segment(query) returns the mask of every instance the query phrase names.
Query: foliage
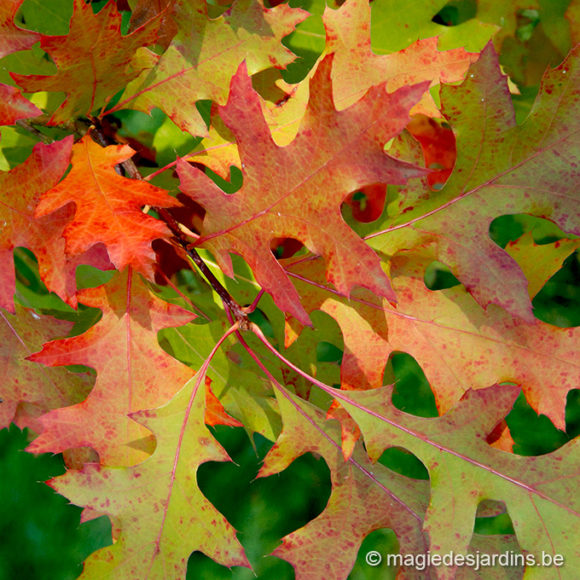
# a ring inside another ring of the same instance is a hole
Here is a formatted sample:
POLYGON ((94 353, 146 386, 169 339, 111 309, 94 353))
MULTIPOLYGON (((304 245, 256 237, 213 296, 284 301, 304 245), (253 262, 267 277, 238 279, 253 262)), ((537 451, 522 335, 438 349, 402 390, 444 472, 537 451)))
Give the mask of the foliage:
POLYGON ((579 9, 576 0, 548 2, 348 0, 342 3, 178 0, 86 2, 82 0, 9 0, 0 7, 0 197, 2 271, 0 277, 2 383, 0 428, 15 424, 32 432, 29 453, 62 453, 67 470, 46 483, 82 510, 82 522, 109 520, 112 538, 86 558, 81 578, 185 578, 198 565, 202 577, 247 577, 251 568, 264 577, 351 578, 574 578, 580 555, 578 402, 580 333, 576 314, 548 306, 564 285, 577 297, 580 220, 578 192, 580 80, 579 9), (457 564, 390 567, 364 557, 380 547, 379 555, 510 554, 564 556, 564 567, 467 568, 457 564), (254 528, 243 510, 276 522, 268 533, 254 528), (522 420, 547 435, 531 448, 522 420), (249 459, 238 448, 243 428, 256 452, 249 459), (302 485, 309 505, 293 505, 293 491, 302 485))

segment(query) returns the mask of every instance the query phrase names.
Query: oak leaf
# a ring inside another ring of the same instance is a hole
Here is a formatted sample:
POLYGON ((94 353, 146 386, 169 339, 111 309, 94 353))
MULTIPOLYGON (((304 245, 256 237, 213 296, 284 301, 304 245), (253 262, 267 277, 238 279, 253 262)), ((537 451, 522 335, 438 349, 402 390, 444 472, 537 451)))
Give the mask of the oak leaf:
MULTIPOLYGON (((327 7, 323 16, 327 38, 326 52, 334 55, 332 74, 334 103, 338 111, 346 108, 362 97, 370 87, 386 82, 386 88, 390 92, 402 87, 428 80, 433 85, 443 82, 454 82, 462 79, 469 65, 478 58, 477 54, 467 52, 461 48, 445 51, 437 50, 438 38, 431 38, 418 40, 405 49, 386 55, 376 55, 371 49, 370 25, 371 9, 368 0, 347 0, 337 11, 327 7)), ((412 113, 422 113, 431 116, 441 116, 431 96, 427 92, 419 103, 413 107, 412 113)))
POLYGON ((547 415, 558 428, 565 429, 565 415, 566 395, 580 379, 580 371, 576 362, 580 338, 580 331, 575 328, 559 328, 536 320, 531 324, 511 316, 504 310, 494 304, 483 310, 462 286, 436 291, 428 290, 424 283, 424 271, 431 259, 417 253, 397 256, 393 261, 394 287, 399 298, 399 308, 386 310, 390 346, 393 351, 404 351, 412 355, 422 367, 433 389, 440 411, 444 412, 457 402, 467 388, 479 389, 494 382, 514 382, 521 386, 529 403, 536 411, 547 415))
POLYGON ((185 578, 188 558, 193 551, 199 550, 224 566, 250 566, 232 527, 202 493, 197 482, 198 467, 207 461, 230 461, 229 457, 204 424, 204 398, 203 377, 195 375, 168 404, 157 409, 142 411, 131 416, 141 423, 142 430, 152 430, 158 443, 153 455, 140 464, 132 467, 105 467, 97 465, 87 465, 80 471, 71 471, 50 481, 49 485, 78 505, 85 507, 85 518, 105 514, 110 516, 116 531, 116 540, 114 544, 97 551, 86 560, 81 578, 185 578))
POLYGON ((14 52, 25 50, 31 48, 39 39, 38 33, 26 30, 21 28, 15 24, 14 20, 17 13, 23 0, 4 0, 0 5, 0 59, 5 56, 14 52))
POLYGON ((0 125, 10 125, 21 119, 42 115, 42 111, 21 95, 19 91, 14 87, 8 85, 0 84, 0 125))
POLYGON ((0 311, 0 394, 2 401, 0 408, 0 428, 5 428, 13 421, 21 428, 28 427, 38 433, 43 429, 37 418, 49 410, 73 404, 80 401, 90 390, 92 382, 87 375, 76 374, 62 368, 56 369, 47 369, 25 359, 46 342, 57 337, 66 335, 72 327, 71 323, 46 316, 41 316, 30 310, 17 306, 13 315, 0 311))
POLYGON ((104 104, 129 82, 138 76, 142 69, 129 66, 137 48, 155 43, 160 20, 153 20, 126 36, 121 36, 121 16, 112 0, 97 14, 93 13, 92 5, 81 0, 74 0, 74 11, 71 21, 69 34, 62 36, 41 35, 41 46, 51 57, 58 67, 58 72, 52 76, 11 74, 13 78, 26 92, 47 91, 67 93, 66 99, 50 117, 49 124, 64 123, 75 117, 86 115, 104 104))
MULTIPOLYGON (((455 407, 442 417, 429 419, 409 415, 395 408, 391 401, 392 386, 369 391, 348 393, 348 397, 341 397, 341 402, 361 428, 370 458, 376 462, 386 448, 401 447, 416 455, 430 472, 431 496, 424 529, 429 535, 431 551, 442 554, 452 552, 466 554, 473 532, 473 523, 479 503, 487 498, 506 502, 521 549, 540 559, 542 551, 553 556, 556 550, 569 562, 580 556, 576 538, 580 530, 580 504, 577 489, 580 482, 578 468, 580 440, 575 439, 553 453, 537 457, 516 456, 493 448, 486 441, 487 436, 511 409, 519 391, 517 387, 496 385, 479 391, 469 391, 455 407)), ((455 578, 453 568, 440 567, 437 578, 455 578)))
POLYGON ((375 293, 394 301, 395 297, 375 253, 345 224, 340 213, 340 205, 352 191, 376 183, 404 183, 410 178, 425 175, 425 170, 393 159, 384 153, 384 144, 403 129, 408 120, 408 111, 425 90, 424 84, 403 88, 392 94, 387 94, 383 86, 372 88, 365 97, 347 110, 336 112, 332 104, 330 74, 331 59, 326 59, 311 82, 310 102, 297 137, 287 147, 279 147, 274 143, 261 111, 260 99, 253 89, 243 65, 233 79, 228 104, 220 109, 220 115, 236 138, 243 170, 244 183, 239 191, 232 195, 225 194, 201 171, 182 160, 177 163, 181 190, 206 209, 201 239, 197 242, 213 252, 223 272, 232 275, 230 252, 239 254, 246 259, 260 285, 271 294, 278 306, 307 325, 309 320, 292 285, 270 250, 270 240, 280 237, 292 237, 304 243, 312 252, 322 255, 326 261, 326 275, 339 292, 347 296, 355 285, 366 287, 375 293))
POLYGON ((381 237, 371 241, 372 246, 390 255, 431 239, 437 243, 439 260, 446 264, 482 305, 498 304, 512 314, 530 322, 534 321, 525 276, 509 254, 493 242, 489 235, 490 223, 503 214, 525 213, 552 220, 565 232, 580 234, 580 206, 577 202, 577 171, 580 161, 578 122, 580 92, 577 88, 580 77, 579 56, 580 48, 576 48, 560 66, 547 72, 532 110, 523 125, 516 125, 513 106, 505 77, 501 73, 494 48, 490 44, 471 68, 464 83, 458 86, 442 86, 443 112, 457 136, 457 160, 453 172, 441 191, 432 193, 429 199, 406 207, 401 214, 382 223, 381 237))
POLYGON ((179 28, 179 32, 163 55, 158 57, 149 51, 140 51, 139 59, 146 71, 135 81, 129 85, 121 100, 122 105, 148 112, 154 107, 160 108, 182 129, 194 135, 206 135, 207 128, 195 105, 196 101, 206 99, 222 104, 227 100, 230 79, 244 60, 251 75, 272 66, 281 68, 293 60, 295 56, 280 43, 307 14, 303 11, 283 4, 270 9, 265 8, 261 0, 236 0, 231 7, 218 18, 212 19, 208 18, 206 2, 179 2, 176 7, 174 19, 179 28))
POLYGON ((128 269, 104 286, 79 292, 79 300, 86 305, 101 309, 104 315, 99 322, 81 335, 49 342, 39 352, 29 356, 28 360, 50 366, 81 364, 93 367, 97 372, 97 379, 93 389, 85 400, 77 404, 52 411, 41 419, 44 429, 43 434, 30 445, 29 450, 36 453, 49 452, 57 453, 68 448, 88 446, 99 452, 101 463, 117 465, 133 464, 149 455, 147 439, 150 435, 143 426, 128 418, 128 414, 167 402, 192 374, 191 370, 163 351, 157 341, 157 332, 162 328, 184 324, 195 316, 174 305, 169 304, 154 296, 139 276, 128 269))
POLYGON ((153 276, 153 264, 155 257, 151 244, 154 239, 168 237, 170 231, 164 223, 143 213, 142 209, 146 204, 164 208, 180 204, 166 192, 144 181, 130 180, 119 175, 114 167, 133 156, 133 151, 128 145, 101 147, 87 135, 72 147, 72 169, 61 183, 43 193, 36 210, 36 217, 47 216, 71 203, 75 203, 74 218, 67 225, 63 234, 66 241, 66 253, 71 256, 82 254, 96 244, 104 244, 115 267, 120 270, 129 266, 149 277, 153 276))
MULTIPOLYGON (((300 296, 308 310, 318 308, 326 312, 335 312, 344 337, 346 363, 341 371, 345 379, 345 388, 361 390, 377 385, 390 355, 396 352, 405 352, 416 358, 433 390, 438 408, 442 414, 458 402, 468 388, 480 389, 496 382, 513 382, 521 385, 528 401, 537 412, 545 414, 561 429, 565 428, 566 395, 580 380, 576 354, 580 346, 580 332, 574 328, 558 328, 537 320, 531 324, 513 317, 495 304, 483 310, 461 285, 438 291, 429 290, 424 283, 425 270, 433 260, 432 250, 417 250, 396 255, 391 261, 393 287, 398 298, 397 309, 375 297, 358 295, 349 302, 352 313, 341 312, 345 303, 332 287, 321 283, 318 265, 309 264, 288 265, 289 274, 293 277, 300 296)), ((301 329, 290 319, 287 323, 287 336, 292 340, 301 329)))
MULTIPOLYGON (((426 482, 401 476, 378 464, 373 465, 359 445, 348 461, 344 460, 340 444, 340 427, 336 421, 327 422, 317 408, 278 386, 276 393, 284 425, 281 435, 267 455, 258 476, 263 477, 281 472, 296 458, 308 452, 322 455, 331 472, 331 495, 324 511, 301 528, 284 537, 283 542, 272 554, 288 561, 294 566, 296 577, 305 580, 317 580, 321 578, 346 579, 355 561, 361 542, 369 532, 388 526, 398 535, 402 554, 425 553, 427 540, 423 533, 421 523, 428 501, 426 482)), ((424 577, 423 572, 405 566, 405 578, 419 580, 424 577)))
POLYGON ((106 270, 108 260, 102 248, 94 247, 87 253, 82 252, 76 257, 65 256, 62 233, 72 217, 72 207, 64 207, 47 216, 35 217, 35 210, 42 193, 55 186, 68 168, 71 153, 72 137, 67 138, 49 145, 37 144, 28 159, 8 172, 0 173, 0 219, 4 226, 0 231, 0 257, 6 266, 0 271, 0 306, 14 313, 13 298, 15 286, 15 275, 13 265, 13 250, 20 245, 33 251, 39 261, 39 274, 49 290, 53 291, 72 306, 76 306, 76 288, 75 273, 78 263, 89 262, 106 270))
POLYGON ((531 299, 535 297, 545 284, 562 266, 567 257, 580 247, 580 239, 564 239, 548 244, 535 244, 531 231, 516 240, 509 242, 505 249, 508 254, 518 262, 529 283, 528 292, 531 299))

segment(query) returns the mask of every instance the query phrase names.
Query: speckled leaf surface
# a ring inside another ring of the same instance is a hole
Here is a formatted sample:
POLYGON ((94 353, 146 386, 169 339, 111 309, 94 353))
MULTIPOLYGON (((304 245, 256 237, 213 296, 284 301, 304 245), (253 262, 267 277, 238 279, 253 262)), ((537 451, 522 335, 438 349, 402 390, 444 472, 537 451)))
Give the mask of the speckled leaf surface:
POLYGON ((70 471, 61 477, 51 480, 50 485, 73 502, 99 514, 106 514, 111 517, 118 531, 115 543, 94 553, 87 559, 81 579, 122 578, 185 578, 188 558, 192 551, 199 550, 225 566, 249 566, 234 529, 207 499, 198 487, 196 475, 199 466, 208 461, 230 461, 229 457, 204 424, 204 390, 202 378, 198 375, 186 383, 170 403, 155 410, 145 411, 132 415, 143 427, 155 434, 157 446, 153 454, 141 464, 131 467, 106 467, 94 464, 85 466, 82 471, 70 471))
MULTIPOLYGON (((439 553, 466 553, 473 531, 473 522, 479 501, 488 498, 506 501, 521 548, 539 558, 542 552, 552 555, 559 553, 569 560, 578 558, 577 536, 580 531, 580 507, 577 491, 579 474, 578 469, 579 440, 574 440, 554 453, 537 457, 516 456, 494 449, 486 442, 486 438, 511 407, 518 392, 518 387, 497 385, 480 391, 469 391, 459 404, 441 418, 427 419, 407 415, 393 406, 390 400, 393 388, 387 387, 370 391, 349 393, 350 402, 340 400, 361 427, 370 457, 376 460, 386 447, 401 446, 415 454, 429 470, 431 485, 431 497, 425 520, 425 529, 430 539, 430 550, 439 553)), ((552 578, 573 579, 575 571, 563 568, 534 569, 538 578, 552 578)), ((455 578, 455 570, 441 566, 437 578, 455 578)))
POLYGON ((490 239, 489 226, 496 217, 506 214, 524 213, 553 220, 566 232, 580 234, 580 206, 577 201, 577 179, 580 151, 578 137, 578 113, 580 104, 578 50, 572 52, 560 66, 547 72, 532 111, 522 126, 516 124, 506 79, 501 73, 494 50, 490 45, 470 69, 466 79, 460 86, 444 86, 442 90, 442 110, 456 134, 458 155, 454 170, 442 190, 427 201, 406 208, 405 213, 390 221, 384 231, 390 233, 371 245, 389 254, 411 243, 433 239, 437 243, 439 260, 451 267, 454 273, 482 305, 499 304, 511 314, 529 321, 533 320, 525 276, 512 258, 490 239))
POLYGON ((284 3, 269 9, 259 0, 236 0, 226 12, 217 18, 209 18, 204 0, 193 2, 177 1, 175 21, 180 29, 166 52, 159 59, 152 53, 141 52, 140 58, 148 69, 134 82, 129 85, 122 98, 123 104, 148 112, 155 106, 166 112, 177 125, 195 135, 207 134, 207 128, 195 105, 197 100, 210 99, 222 105, 227 101, 230 81, 242 61, 246 62, 249 73, 253 74, 272 66, 282 67, 296 58, 281 42, 307 14, 284 3))
POLYGON ((64 243, 62 233, 71 216, 70 208, 64 208, 47 217, 37 218, 34 213, 41 194, 57 184, 68 168, 71 151, 72 140, 68 138, 50 145, 37 144, 28 160, 7 172, 0 173, 0 219, 3 225, 0 231, 0 255, 4 266, 0 273, 0 306, 12 312, 14 307, 13 298, 15 287, 15 275, 13 263, 13 248, 20 246, 29 248, 37 256, 41 276, 49 288, 59 294, 62 298, 75 304, 74 270, 64 253, 64 243))
POLYGON ((51 76, 29 75, 12 75, 17 83, 27 92, 43 91, 66 92, 66 98, 57 110, 51 113, 50 122, 54 124, 63 123, 73 116, 87 115, 97 108, 101 107, 131 80, 138 76, 142 69, 129 66, 136 50, 141 47, 155 43, 160 21, 151 21, 146 25, 127 36, 121 36, 121 16, 112 0, 98 14, 94 14, 91 5, 79 0, 75 0, 73 16, 71 20, 69 34, 64 36, 41 36, 41 46, 50 56, 59 68, 57 74, 51 76))
MULTIPOLYGON (((325 510, 305 526, 283 538, 283 544, 272 553, 292 563, 298 577, 310 580, 322 578, 347 579, 362 540, 370 531, 384 527, 392 528, 402 540, 402 553, 424 552, 426 540, 421 529, 421 521, 426 509, 426 482, 403 477, 378 464, 372 465, 359 446, 348 461, 344 460, 340 445, 340 429, 337 422, 325 422, 323 414, 314 407, 280 387, 276 392, 284 425, 282 432, 275 445, 266 457, 259 476, 264 477, 277 473, 286 468, 292 460, 307 452, 319 454, 326 460, 331 472, 332 492, 325 510)), ((422 572, 404 567, 404 578, 420 580, 422 572)))
POLYGON ((425 170, 395 160, 384 153, 384 144, 402 130, 408 119, 408 111, 424 91, 424 85, 404 88, 391 95, 386 93, 384 86, 373 88, 366 97, 345 111, 336 112, 332 104, 330 77, 331 60, 327 59, 312 81, 309 106, 298 135, 288 147, 278 147, 273 141, 261 111, 259 98, 252 88, 244 68, 240 68, 233 81, 228 105, 220 108, 220 114, 236 138, 243 168, 244 184, 238 192, 230 196, 221 191, 205 174, 183 161, 178 163, 182 191, 206 209, 200 243, 214 253, 225 273, 231 273, 229 252, 238 253, 247 260, 258 282, 271 294, 279 307, 292 314, 303 323, 308 323, 308 318, 292 285, 270 251, 270 241, 277 237, 289 236, 301 241, 313 252, 325 257, 327 277, 343 295, 348 295, 355 285, 363 286, 391 300, 395 299, 375 253, 346 225, 340 214, 340 206, 348 194, 365 185, 376 183, 401 183, 424 174, 425 170), (283 168, 283 173, 265 171, 267 167, 283 168))
POLYGON ((86 395, 92 384, 90 377, 70 372, 63 368, 44 368, 25 359, 42 346, 42 344, 57 337, 66 335, 72 326, 69 322, 62 321, 48 316, 41 316, 18 305, 14 314, 9 314, 0 310, 0 332, 2 337, 0 341, 0 394, 2 401, 0 408, 0 427, 5 428, 13 421, 21 427, 29 427, 39 432, 43 429, 36 418, 49 410, 73 404, 86 395))
MULTIPOLYGON (((370 26, 371 9, 367 0, 347 0, 338 10, 326 9, 324 16, 327 38, 327 53, 334 54, 332 74, 334 102, 338 110, 344 109, 362 97, 370 87, 387 82, 387 91, 392 92, 401 87, 427 81, 434 85, 443 82, 454 82, 462 79, 470 63, 478 58, 477 54, 467 52, 460 48, 442 52, 437 49, 438 38, 420 39, 403 50, 387 55, 376 55, 371 49, 370 26)), ((425 96, 413 109, 414 113, 428 113, 432 116, 440 114, 427 90, 425 96)))
POLYGON ((564 415, 566 394, 580 379, 576 356, 580 334, 576 328, 558 328, 537 320, 530 324, 511 316, 497 305, 482 309, 462 286, 434 292, 426 288, 424 281, 425 269, 432 257, 416 255, 401 255, 393 261, 394 286, 399 298, 398 308, 386 310, 389 346, 391 351, 407 352, 417 359, 432 386, 440 411, 445 412, 457 402, 468 388, 484 388, 495 382, 512 382, 521 386, 529 402, 538 412, 546 414, 560 429, 565 427, 564 415))
POLYGON ((129 418, 127 414, 151 407, 169 399, 192 374, 191 370, 160 349, 157 340, 157 333, 161 328, 185 324, 195 316, 190 313, 156 298, 137 274, 128 269, 104 286, 79 292, 79 299, 82 303, 103 310, 103 318, 82 335, 46 343, 39 353, 31 355, 28 359, 49 366, 82 364, 93 367, 97 372, 97 380, 93 389, 86 399, 78 404, 53 411, 42 418, 44 433, 31 444, 30 450, 37 453, 50 451, 54 453, 73 447, 90 446, 98 452, 102 463, 106 465, 124 465, 136 463, 149 455, 151 443, 150 434, 145 428, 129 418))
MULTIPOLYGON (((423 580, 576 579, 579 562, 580 321, 578 308, 580 225, 579 138, 580 46, 565 54, 578 34, 578 0, 495 0, 402 2, 398 0, 139 0, 8 0, 0 6, 0 424, 29 428, 29 453, 63 453, 67 471, 49 484, 84 511, 79 535, 103 525, 107 530, 74 558, 90 552, 81 575, 84 580, 235 578, 318 580, 423 580), (422 556, 563 556, 565 567, 539 567, 520 559, 516 567, 421 564, 422 556)), ((60 577, 34 558, 10 568, 39 531, 8 508, 13 522, 26 527, 25 539, 2 551, 0 571, 25 569, 30 577, 60 577)), ((5 496, 21 496, 20 485, 8 485, 0 452, 5 496)))

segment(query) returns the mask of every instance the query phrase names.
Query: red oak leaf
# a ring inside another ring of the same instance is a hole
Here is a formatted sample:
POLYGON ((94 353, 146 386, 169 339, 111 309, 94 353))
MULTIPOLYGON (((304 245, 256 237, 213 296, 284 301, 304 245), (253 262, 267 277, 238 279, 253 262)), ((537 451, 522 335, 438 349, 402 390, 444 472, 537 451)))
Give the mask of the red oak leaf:
POLYGON ((94 246, 89 252, 73 257, 65 256, 64 249, 63 230, 72 217, 72 207, 63 207, 49 216, 35 217, 34 211, 42 192, 56 185, 69 165, 72 142, 72 136, 49 145, 36 144, 31 155, 25 162, 6 173, 0 173, 0 223, 4 224, 0 231, 0 257, 6 266, 0 271, 0 306, 13 312, 13 296, 15 288, 15 276, 13 266, 13 250, 20 245, 33 251, 39 261, 39 274, 49 290, 53 291, 72 306, 76 306, 76 288, 75 273, 77 265, 84 262, 106 269, 110 264, 102 246, 94 246))
POLYGON ((142 69, 129 65, 137 49, 155 43, 159 26, 159 20, 151 20, 144 26, 126 36, 121 36, 121 17, 113 0, 106 5, 98 14, 94 14, 91 3, 86 3, 82 0, 74 0, 74 12, 71 21, 69 34, 62 36, 41 35, 41 46, 51 57, 58 67, 58 72, 52 76, 34 75, 11 75, 26 92, 45 91, 64 92, 68 95, 65 100, 50 118, 49 124, 57 124, 69 121, 71 117, 86 115, 105 103, 129 82, 138 76, 142 69))
POLYGON ((521 385, 528 401, 535 410, 548 416, 558 428, 565 429, 566 394, 580 382, 580 370, 577 363, 577 354, 580 348, 580 330, 576 328, 558 328, 537 320, 531 324, 512 316, 495 304, 483 309, 461 285, 439 291, 431 291, 424 284, 425 267, 434 259, 431 251, 424 255, 413 253, 401 253, 392 260, 393 285, 399 299, 398 309, 386 308, 389 349, 385 356, 394 351, 406 352, 412 355, 422 367, 435 395, 440 412, 445 412, 458 401, 468 388, 481 389, 492 383, 512 382, 521 385))
MULTIPOLYGON (((341 370, 342 388, 362 390, 379 385, 389 356, 395 352, 405 352, 413 356, 421 366, 433 390, 439 411, 443 413, 457 403, 468 388, 481 389, 493 383, 512 382, 521 385, 528 401, 537 412, 545 414, 561 429, 565 428, 566 393, 580 381, 576 354, 580 348, 580 330, 573 328, 557 328, 537 320, 531 324, 511 316, 497 305, 483 309, 461 285, 438 291, 429 290, 424 283, 425 269, 435 259, 433 250, 422 249, 398 254, 390 260, 393 287, 399 300, 396 309, 368 293, 359 293, 347 302, 325 283, 316 261, 288 261, 287 267, 307 311, 319 309, 333 316, 340 326, 344 340, 344 355, 341 370)), ((287 342, 293 341, 302 328, 295 321, 287 320, 287 342)))
POLYGON ((448 127, 443 126, 435 120, 422 115, 416 115, 406 128, 416 140, 420 143, 422 148, 426 166, 435 171, 427 176, 427 181, 430 187, 437 186, 440 188, 441 184, 445 183, 451 173, 456 160, 456 149, 455 138, 452 130, 448 127))
POLYGON ((64 229, 67 253, 74 256, 83 253, 99 242, 104 244, 115 267, 120 270, 129 265, 149 277, 154 276, 152 267, 155 257, 151 244, 153 240, 167 236, 169 231, 165 224, 143 213, 142 206, 149 205, 167 207, 180 204, 165 191, 142 181, 130 180, 119 175, 115 170, 115 166, 130 158, 134 151, 128 146, 111 146, 103 148, 93 141, 88 135, 72 148, 72 170, 62 182, 43 194, 36 210, 36 217, 46 216, 74 202, 76 208, 74 218, 64 229))
POLYGON ((23 0, 3 0, 0 4, 0 59, 5 56, 14 52, 25 50, 31 48, 39 39, 39 35, 35 32, 22 29, 14 24, 14 18, 23 0))
POLYGON ((104 286, 79 292, 79 298, 84 304, 103 310, 103 317, 97 324, 81 335, 47 343, 41 352, 32 355, 27 359, 52 366, 83 364, 97 369, 97 381, 89 396, 81 403, 50 412, 41 419, 44 429, 43 434, 30 445, 29 450, 36 453, 51 451, 55 453, 71 447, 90 446, 98 452, 102 463, 119 465, 138 462, 148 456, 146 439, 150 434, 145 428, 128 418, 129 413, 158 406, 166 402, 192 376, 192 371, 162 350, 157 341, 157 332, 162 328, 182 325, 194 318, 193 314, 159 299, 152 294, 142 280, 129 269, 104 286))
POLYGON ((42 111, 21 95, 19 91, 14 87, 8 85, 0 84, 0 125, 9 125, 14 124, 17 120, 25 118, 34 117, 42 114, 42 111))
POLYGON ((490 224, 501 215, 523 213, 552 220, 565 232, 580 234, 580 206, 577 193, 580 158, 578 147, 580 60, 580 47, 576 47, 562 64, 546 73, 534 105, 525 122, 517 124, 506 77, 502 74, 497 55, 490 43, 470 70, 462 85, 442 87, 443 111, 457 137, 457 159, 452 173, 442 189, 417 203, 411 202, 400 215, 386 220, 380 236, 371 241, 371 245, 389 255, 418 244, 434 241, 438 249, 437 259, 449 266, 457 277, 483 306, 498 304, 512 314, 530 322, 535 321, 528 292, 528 281, 514 259, 490 238, 490 224))
POLYGON ((228 104, 220 109, 220 115, 236 137, 244 176, 244 183, 240 191, 232 195, 225 194, 202 171, 181 160, 177 163, 181 190, 206 209, 200 243, 213 252, 223 270, 232 275, 230 252, 238 253, 246 259, 258 281, 281 308, 308 325, 309 320, 292 285, 270 250, 271 239, 290 236, 299 240, 313 252, 325 257, 327 277, 341 293, 348 296, 355 285, 363 286, 394 302, 395 298, 376 254, 344 223, 340 212, 341 205, 351 192, 375 183, 405 183, 408 179, 424 175, 426 170, 395 160, 383 152, 385 143, 400 132, 408 122, 408 111, 426 89, 425 84, 405 88, 388 95, 384 86, 372 88, 365 97, 347 110, 337 112, 332 103, 330 73, 332 61, 330 57, 324 61, 311 82, 310 101, 298 135, 290 145, 280 148, 274 143, 261 111, 260 101, 242 65, 233 80, 228 104))
POLYGON ((159 57, 150 51, 142 51, 139 57, 140 67, 146 69, 140 77, 130 84, 123 96, 120 105, 148 112, 157 107, 164 111, 179 127, 195 135, 207 134, 207 128, 194 103, 201 99, 210 99, 221 104, 226 102, 230 80, 244 60, 251 75, 273 66, 281 68, 294 60, 294 55, 281 42, 282 38, 290 34, 298 23, 305 19, 308 13, 285 4, 267 9, 262 0, 237 0, 219 18, 209 18, 206 2, 181 2, 177 5, 173 19, 179 30, 168 49, 159 57))

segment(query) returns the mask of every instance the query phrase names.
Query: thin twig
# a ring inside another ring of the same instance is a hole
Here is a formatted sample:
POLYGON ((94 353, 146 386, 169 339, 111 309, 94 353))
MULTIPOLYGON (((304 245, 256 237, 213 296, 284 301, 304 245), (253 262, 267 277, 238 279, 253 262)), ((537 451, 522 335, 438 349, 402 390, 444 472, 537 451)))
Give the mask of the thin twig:
POLYGON ((243 308, 239 305, 227 290, 215 276, 208 267, 190 242, 183 236, 178 223, 165 208, 155 208, 158 214, 171 230, 176 240, 196 265, 206 278, 209 283, 222 300, 225 306, 232 314, 235 320, 239 322, 241 331, 249 328, 249 321, 246 313, 243 308))
POLYGON ((33 126, 31 122, 25 119, 20 119, 16 121, 16 125, 33 134, 45 144, 50 144, 54 142, 52 138, 42 133, 40 130, 33 126))

